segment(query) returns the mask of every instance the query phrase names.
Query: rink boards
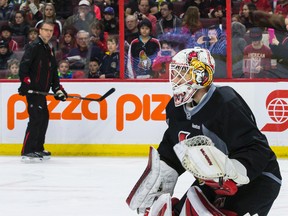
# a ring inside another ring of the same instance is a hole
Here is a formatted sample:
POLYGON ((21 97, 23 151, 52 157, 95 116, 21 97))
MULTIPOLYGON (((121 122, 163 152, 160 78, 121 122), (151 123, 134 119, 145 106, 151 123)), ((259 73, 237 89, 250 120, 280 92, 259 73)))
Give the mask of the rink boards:
MULTIPOLYGON (((117 88, 114 93, 101 103, 72 99, 66 102, 61 102, 54 100, 53 96, 48 96, 50 119, 48 130, 46 136, 46 148, 55 155, 72 156, 80 155, 95 156, 147 156, 150 144, 157 147, 167 126, 165 120, 165 106, 171 97, 171 88, 169 83, 155 82, 62 82, 68 94, 81 96, 98 98, 111 88, 117 88)), ((288 120, 288 96, 287 83, 283 82, 217 82, 216 85, 228 85, 237 90, 247 102, 256 116, 258 126, 267 137, 278 157, 287 157, 288 120)), ((18 155, 21 150, 24 135, 28 120, 25 98, 17 94, 18 82, 11 83, 0 83, 1 104, 0 109, 0 128, 1 132, 0 143, 0 155, 18 155)))

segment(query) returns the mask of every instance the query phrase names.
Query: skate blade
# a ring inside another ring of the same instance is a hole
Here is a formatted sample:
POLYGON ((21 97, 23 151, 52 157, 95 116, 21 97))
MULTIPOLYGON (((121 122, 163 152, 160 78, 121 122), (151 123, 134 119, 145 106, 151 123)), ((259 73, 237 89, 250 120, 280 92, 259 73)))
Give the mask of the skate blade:
POLYGON ((33 158, 25 156, 22 156, 21 158, 21 162, 26 163, 42 163, 43 162, 43 158, 33 158))
POLYGON ((43 160, 50 160, 51 158, 51 156, 43 156, 43 160))

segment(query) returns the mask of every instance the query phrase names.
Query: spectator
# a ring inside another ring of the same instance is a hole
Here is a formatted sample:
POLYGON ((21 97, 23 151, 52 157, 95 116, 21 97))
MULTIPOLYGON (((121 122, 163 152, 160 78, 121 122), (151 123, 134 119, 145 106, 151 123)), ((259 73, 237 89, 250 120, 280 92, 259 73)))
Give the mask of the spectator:
POLYGON ((39 32, 37 28, 30 28, 28 34, 28 43, 25 44, 24 49, 25 51, 27 47, 30 43, 31 43, 36 40, 39 34, 39 32))
POLYGON ((1 0, 0 3, 0 20, 2 20, 11 21, 12 19, 13 14, 14 6, 12 3, 8 3, 8 0, 1 0))
POLYGON ((67 19, 68 17, 73 15, 73 4, 71 4, 71 0, 53 0, 56 12, 58 19, 67 19))
POLYGON ((126 28, 125 31, 125 40, 130 44, 132 41, 133 40, 139 37, 139 31, 137 25, 138 27, 138 20, 136 16, 134 15, 127 15, 125 19, 126 28))
POLYGON ((207 32, 207 36, 200 36, 197 41, 201 48, 204 48, 209 50, 213 57, 216 55, 226 56, 226 38, 222 33, 221 29, 217 26, 214 25, 214 26, 209 27, 207 32))
POLYGON ((119 16, 119 6, 118 2, 120 1, 112 0, 104 0, 104 10, 101 11, 104 11, 105 9, 105 8, 109 7, 113 8, 114 12, 114 15, 117 19, 119 16))
POLYGON ((94 0, 88 0, 91 6, 91 12, 89 12, 93 14, 94 13, 95 18, 98 20, 102 20, 102 14, 101 9, 102 11, 102 4, 103 6, 104 8, 104 3, 103 5, 101 1, 101 7, 98 7, 100 6, 96 4, 96 0, 95 1, 94 3, 94 0))
MULTIPOLYGON (((239 14, 232 14, 231 21, 234 22, 240 22, 240 18, 239 14)), ((246 28, 246 27, 245 26, 245 28, 246 28)))
POLYGON ((101 59, 103 58, 103 53, 100 48, 99 48, 95 46, 90 46, 89 48, 89 32, 83 31, 85 30, 81 30, 77 32, 76 37, 77 47, 71 49, 67 57, 68 60, 70 64, 70 68, 73 70, 84 70, 87 66, 88 68, 88 61, 92 58, 98 57, 96 58, 101 59))
POLYGON ((75 14, 67 18, 68 19, 64 22, 63 29, 71 28, 75 27, 77 31, 82 30, 89 32, 90 29, 89 28, 90 24, 96 19, 94 13, 91 13, 91 6, 89 1, 87 0, 81 0, 78 5, 78 9, 77 14, 75 14))
POLYGON ((223 23, 222 22, 223 17, 226 17, 225 8, 222 8, 222 6, 217 6, 217 7, 211 10, 209 14, 210 18, 218 18, 219 20, 219 24, 223 23))
POLYGON ((38 21, 42 19, 43 17, 41 10, 40 4, 39 0, 27 0, 26 2, 21 4, 19 10, 24 12, 26 17, 24 18, 29 22, 30 26, 34 26, 35 24, 34 20, 35 21, 38 21))
POLYGON ((138 3, 138 11, 134 12, 137 14, 139 22, 140 21, 144 19, 148 19, 151 22, 152 26, 151 35, 155 36, 156 32, 156 26, 157 20, 155 16, 150 13, 150 10, 151 6, 149 0, 139 0, 138 3))
POLYGON ((244 37, 246 32, 246 27, 242 24, 239 22, 232 22, 232 73, 234 78, 238 78, 242 76, 243 72, 243 65, 244 51, 245 46, 246 48, 247 43, 244 37))
POLYGON ((185 11, 186 11, 188 7, 193 6, 197 7, 199 10, 201 19, 202 18, 208 18, 209 9, 211 8, 210 4, 211 4, 209 0, 186 0, 182 10, 185 11))
POLYGON ((100 63, 99 59, 95 58, 94 58, 92 59, 91 59, 89 63, 88 78, 99 78, 100 76, 100 63))
POLYGON ((284 18, 287 17, 288 13, 288 2, 284 0, 278 0, 277 3, 277 5, 274 13, 277 14, 282 15, 284 18))
MULTIPOLYGON (((125 8, 125 16, 129 15, 133 15, 135 12, 139 10, 138 6, 139 0, 135 1, 137 0, 129 0, 129 1, 126 7, 125 8)), ((156 2, 152 0, 149 0, 150 12, 153 11, 153 15, 155 13, 157 13, 158 9, 156 2)))
POLYGON ((161 18, 158 21, 156 27, 156 34, 158 38, 161 38, 161 35, 164 34, 179 33, 181 28, 182 22, 177 16, 173 14, 173 3, 169 2, 162 2, 160 5, 161 18))
POLYGON ((8 25, 3 25, 1 28, 1 39, 5 40, 8 44, 9 45, 9 49, 12 51, 17 51, 18 49, 18 43, 14 40, 12 38, 12 30, 10 26, 8 25))
POLYGON ((19 67, 20 61, 17 59, 10 59, 8 62, 8 72, 7 79, 19 79, 19 67))
POLYGON ((14 18, 11 22, 10 26, 13 33, 12 36, 24 36, 27 42, 27 40, 28 34, 30 26, 28 22, 25 20, 25 16, 23 11, 16 11, 15 14, 14 18))
POLYGON ((226 0, 209 0, 210 2, 210 8, 217 8, 219 6, 223 7, 221 8, 226 8, 226 0))
POLYGON ((74 29, 69 29, 69 28, 64 31, 64 32, 61 36, 59 42, 59 48, 62 54, 62 59, 66 59, 71 49, 76 47, 76 41, 75 36, 74 29))
POLYGON ((67 60, 61 60, 60 62, 59 60, 58 67, 58 77, 60 78, 71 79, 72 77, 73 72, 70 70, 69 63, 67 60))
POLYGON ((151 22, 147 19, 143 19, 138 26, 140 34, 138 38, 133 40, 130 45, 128 53, 128 61, 127 65, 128 69, 128 78, 153 78, 154 76, 152 69, 152 64, 157 55, 157 53, 161 50, 161 46, 158 40, 150 35, 151 34, 152 26, 151 22))
POLYGON ((181 43, 179 49, 180 49, 184 48, 181 46, 188 47, 195 47, 198 36, 198 34, 202 35, 202 25, 200 19, 200 13, 198 8, 194 6, 190 6, 186 11, 182 20, 182 24, 180 38, 176 41, 180 41, 178 42, 181 43))
POLYGON ((8 69, 8 62, 10 59, 14 59, 15 57, 14 53, 9 48, 9 46, 7 42, 3 40, 0 40, 0 70, 8 69))
POLYGON ((104 0, 89 0, 89 1, 93 8, 92 9, 94 13, 97 20, 102 20, 103 17, 102 14, 106 5, 106 4, 104 0))
MULTIPOLYGON (((272 12, 272 8, 270 3, 269 0, 243 0, 241 5, 240 8, 243 8, 244 4, 253 3, 256 7, 257 9, 263 11, 272 13, 270 12, 272 12)), ((240 13, 242 12, 240 9, 240 13)))
POLYGON ((104 10, 103 14, 104 14, 103 22, 104 26, 104 31, 108 33, 110 35, 114 35, 118 34, 119 36, 119 25, 118 21, 115 17, 115 13, 113 8, 111 7, 106 7, 104 10))
POLYGON ((190 6, 186 11, 183 18, 182 23, 182 33, 188 33, 193 34, 202 29, 202 25, 200 19, 200 13, 198 8, 194 6, 190 6))
POLYGON ((251 14, 255 11, 257 10, 257 8, 255 4, 251 3, 247 3, 243 5, 242 10, 240 13, 240 21, 244 26, 245 24, 246 30, 250 30, 248 29, 255 27, 251 18, 251 14))
POLYGON ((275 35, 271 40, 271 43, 269 44, 270 50, 271 48, 273 59, 274 57, 277 61, 276 63, 277 65, 272 69, 276 72, 275 73, 279 75, 279 78, 288 78, 288 72, 287 74, 288 68, 288 60, 287 56, 288 50, 288 33, 286 32, 277 32, 276 30, 275 35))
POLYGON ((118 36, 114 36, 116 35, 112 36, 109 36, 107 43, 108 52, 106 52, 102 60, 102 62, 100 68, 100 77, 98 77, 102 79, 107 78, 119 78, 119 60, 118 41, 118 36))
POLYGON ((108 33, 104 31, 104 26, 102 22, 100 21, 95 21, 91 23, 90 28, 90 41, 93 46, 97 46, 98 47, 104 52, 108 51, 107 50, 107 43, 108 33))
POLYGON ((39 28, 44 21, 46 21, 54 23, 54 28, 53 37, 57 39, 58 43, 59 41, 59 39, 62 33, 62 23, 58 20, 56 18, 56 13, 54 5, 51 3, 46 3, 44 6, 44 8, 43 19, 37 22, 35 26, 35 27, 39 29, 39 28))
POLYGON ((155 74, 155 77, 163 79, 168 79, 169 77, 168 70, 169 72, 169 65, 172 60, 172 58, 176 53, 176 52, 167 41, 161 41, 161 51, 159 51, 157 56, 154 60, 153 62, 152 69, 155 74))
POLYGON ((263 44, 262 39, 263 30, 258 27, 256 27, 251 29, 249 35, 252 41, 252 44, 246 46, 244 50, 244 69, 243 67, 244 76, 246 77, 255 78, 253 77, 262 78, 266 78, 270 77, 269 71, 271 67, 271 62, 272 52, 270 48, 263 44))

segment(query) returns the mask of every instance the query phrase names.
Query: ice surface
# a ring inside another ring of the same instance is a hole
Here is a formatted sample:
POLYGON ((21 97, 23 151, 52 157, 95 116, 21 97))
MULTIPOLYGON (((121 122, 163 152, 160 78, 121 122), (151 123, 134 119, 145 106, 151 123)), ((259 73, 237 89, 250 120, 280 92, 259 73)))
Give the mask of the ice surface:
MULTIPOLYGON (((7 216, 33 216, 35 215, 48 216, 130 216, 137 215, 137 213, 129 209, 125 201, 130 191, 146 167, 147 161, 146 157, 134 158, 98 157, 54 157, 49 161, 38 164, 25 164, 20 161, 20 157, 6 157, 2 156, 0 159, 0 215, 7 216)), ((283 216, 288 214, 288 206, 287 202, 288 194, 288 186, 287 182, 288 172, 288 160, 282 159, 279 162, 282 170, 283 182, 282 190, 269 215, 274 216, 283 216)), ((186 172, 180 178, 175 190, 175 196, 180 197, 187 189, 193 180, 192 175, 186 172)))

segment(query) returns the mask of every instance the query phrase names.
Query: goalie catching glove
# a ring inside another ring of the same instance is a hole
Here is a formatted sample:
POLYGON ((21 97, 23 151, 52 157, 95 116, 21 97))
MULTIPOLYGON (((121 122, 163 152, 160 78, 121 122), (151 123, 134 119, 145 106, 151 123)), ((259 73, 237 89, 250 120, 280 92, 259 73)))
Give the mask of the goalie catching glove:
POLYGON ((174 150, 177 156, 181 162, 183 167, 201 181, 214 189, 217 194, 228 195, 234 195, 237 191, 237 187, 235 183, 240 184, 245 184, 249 183, 249 177, 248 179, 246 168, 238 161, 234 159, 229 159, 228 156, 215 147, 211 139, 206 136, 199 135, 186 140, 180 142, 174 146, 174 150))
POLYGON ((155 200, 157 200, 159 196, 166 193, 173 194, 174 190, 178 177, 178 173, 174 169, 169 166, 163 161, 160 160, 159 154, 155 148, 150 147, 149 159, 148 164, 145 170, 140 178, 137 182, 126 200, 129 207, 133 210, 137 209, 138 213, 144 213, 146 209, 151 207, 155 200))

